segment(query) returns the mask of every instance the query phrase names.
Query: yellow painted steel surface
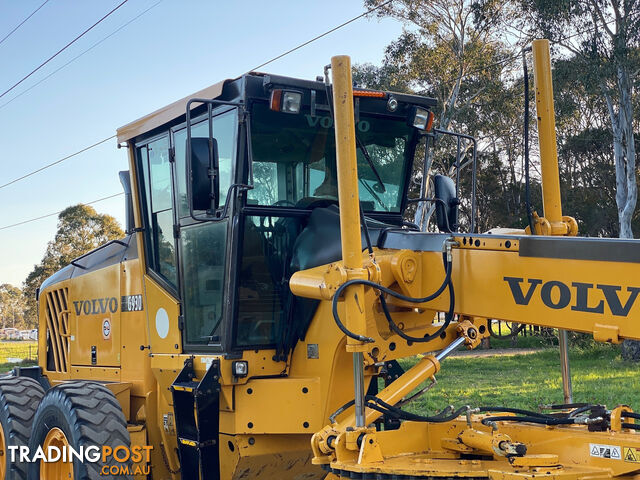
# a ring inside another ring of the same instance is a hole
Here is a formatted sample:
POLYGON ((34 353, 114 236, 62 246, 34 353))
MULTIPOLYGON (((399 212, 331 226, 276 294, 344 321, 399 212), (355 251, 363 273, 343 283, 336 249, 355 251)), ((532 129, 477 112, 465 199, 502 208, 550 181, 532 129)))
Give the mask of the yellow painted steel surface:
MULTIPOLYGON (((331 62, 333 85, 333 99, 336 139, 336 158, 339 202, 341 206, 340 215, 340 225, 343 263, 348 280, 359 278, 366 278, 362 265, 362 252, 356 148, 351 62, 349 56, 334 56, 331 62)), ((356 334, 361 334, 364 330, 364 311, 361 303, 364 296, 364 286, 355 285, 347 288, 344 294, 345 313, 344 317, 347 329, 356 334)), ((347 340, 348 349, 353 352, 365 350, 365 346, 350 336, 347 340)))
MULTIPOLYGON (((73 480, 74 476, 73 469, 73 462, 65 462, 59 461, 57 462, 41 462, 40 467, 40 480, 73 480)), ((48 452, 50 448, 55 448, 61 451, 69 448, 69 443, 63 431, 57 427, 53 427, 48 433, 43 444, 43 450, 48 452)))
POLYGON ((577 222, 572 217, 563 217, 562 211, 555 125, 555 119, 549 41, 545 39, 539 39, 532 42, 534 65, 535 97, 536 101, 537 121, 542 179, 542 185, 544 216, 543 222, 539 226, 538 234, 547 235, 577 235, 577 222))
MULTIPOLYGON (((458 337, 460 325, 472 324, 481 336, 488 335, 486 319, 498 319, 591 333, 600 340, 617 342, 624 338, 640 338, 639 288, 634 284, 639 272, 638 263, 520 255, 521 236, 506 238, 493 235, 455 236, 451 255, 457 319, 437 338, 426 344, 406 342, 391 331, 373 288, 350 287, 337 309, 350 330, 374 339, 369 345, 345 337, 333 321, 330 302, 337 288, 349 279, 367 278, 407 296, 423 296, 437 289, 445 277, 441 251, 377 249, 372 257, 362 252, 351 79, 349 57, 332 58, 343 261, 294 273, 289 285, 293 294, 320 300, 306 334, 286 360, 277 360, 273 349, 245 350, 232 359, 220 354, 184 353, 179 325, 180 303, 146 272, 143 224, 133 138, 184 113, 185 99, 118 130, 119 140, 128 140, 138 257, 51 286, 41 291, 40 332, 58 328, 57 361, 48 362, 47 335, 39 336, 39 357, 43 372, 53 385, 75 379, 89 379, 107 383, 122 406, 133 439, 151 444, 153 479, 180 479, 174 406, 170 387, 188 359, 193 359, 195 378, 201 380, 214 360, 220 363, 219 447, 221 479, 275 478, 289 480, 325 478, 321 465, 335 469, 326 479, 341 479, 341 472, 450 478, 532 479, 536 477, 573 480, 631 476, 640 472, 640 436, 622 428, 621 411, 613 414, 611 431, 589 432, 586 426, 551 427, 503 422, 494 430, 480 423, 480 416, 443 423, 402 422, 401 429, 377 432, 368 425, 379 414, 367 411, 367 427, 355 431, 352 410, 346 409, 332 425, 329 416, 353 398, 352 351, 364 353, 365 389, 387 361, 443 349, 458 337), (95 311, 92 306, 130 295, 143 295, 143 311, 95 311), (496 452, 496 445, 505 440, 527 444, 528 455, 510 460, 496 452), (68 289, 68 309, 55 309, 57 324, 47 312, 47 294, 68 289), (607 458, 591 455, 591 444, 615 446, 627 458, 607 458), (248 361, 249 377, 237 378, 232 374, 233 361, 248 361), (168 332, 157 328, 158 315, 169 318, 168 332), (72 302, 88 300, 92 308, 86 312, 72 302), (109 319, 109 335, 102 329, 104 320, 109 319)), ((544 44, 536 44, 536 94, 543 114, 539 123, 545 192, 545 213, 553 233, 572 233, 569 217, 563 217, 557 188, 557 164, 549 65, 544 65, 544 44)), ((440 327, 438 313, 448 310, 449 294, 446 289, 436 300, 419 305, 387 298, 394 319, 408 335, 425 336, 440 327)), ((440 362, 428 354, 410 371, 396 380, 379 395, 394 404, 439 370, 440 362)), ((220 95, 221 84, 207 90, 209 96, 220 95)))
POLYGON ((522 479, 547 478, 588 479, 635 475, 640 469, 640 457, 635 458, 635 452, 640 450, 640 436, 631 431, 617 432, 589 432, 586 426, 564 426, 552 427, 522 423, 499 422, 496 432, 481 424, 482 416, 472 416, 471 427, 463 419, 439 424, 432 423, 403 422, 400 429, 375 433, 383 460, 359 465, 360 450, 352 451, 345 448, 336 448, 336 460, 331 464, 334 469, 361 473, 424 476, 440 478, 518 478, 522 479), (504 435, 515 441, 525 443, 527 447, 527 455, 523 457, 506 457, 487 455, 486 451, 465 447, 461 440, 470 428, 486 436, 504 435), (476 453, 476 459, 466 459, 461 456, 476 453))
POLYGON ((559 175, 557 155, 554 106, 553 101, 553 88, 551 80, 551 69, 548 40, 534 40, 532 44, 534 59, 535 94, 537 114, 537 120, 540 148, 544 210, 545 217, 551 222, 552 226, 561 222, 562 216, 559 175))

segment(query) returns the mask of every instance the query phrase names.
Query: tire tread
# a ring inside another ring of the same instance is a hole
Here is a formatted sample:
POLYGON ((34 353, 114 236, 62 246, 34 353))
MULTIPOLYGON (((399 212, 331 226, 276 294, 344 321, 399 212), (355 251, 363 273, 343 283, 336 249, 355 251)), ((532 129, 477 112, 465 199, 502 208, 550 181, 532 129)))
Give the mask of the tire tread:
MULTIPOLYGON (((38 406, 44 395, 44 391, 41 385, 34 379, 27 377, 4 376, 0 378, 0 405, 1 415, 6 416, 9 431, 4 432, 6 445, 28 446, 33 419, 38 406)), ((7 469, 7 480, 26 480, 28 464, 21 462, 11 462, 7 469)))

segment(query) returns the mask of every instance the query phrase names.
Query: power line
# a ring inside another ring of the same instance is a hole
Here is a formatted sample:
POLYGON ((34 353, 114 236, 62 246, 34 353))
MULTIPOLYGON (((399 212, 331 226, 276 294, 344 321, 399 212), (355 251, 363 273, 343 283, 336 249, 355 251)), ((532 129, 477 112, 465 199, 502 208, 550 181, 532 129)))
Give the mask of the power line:
POLYGON ((255 71, 279 59, 312 43, 357 20, 387 5, 393 0, 389 0, 361 14, 346 21, 339 25, 285 52, 251 69, 250 71, 255 71))
MULTIPOLYGON (((523 51, 527 50, 526 47, 519 50, 515 53, 506 57, 503 59, 469 72, 462 74, 450 81, 440 83, 440 85, 450 86, 465 78, 482 72, 490 68, 511 62, 520 59, 523 51)), ((588 29, 571 34, 561 39, 563 42, 584 34, 592 32, 599 28, 597 25, 588 29)), ((608 25, 616 21, 614 20, 605 23, 608 25)), ((560 44, 557 41, 552 43, 560 44)))
POLYGON ((129 0, 124 0, 100 19, 63 47, 33 70, 12 86, 1 94, 0 93, 0 98, 4 97, 4 96, 15 88, 28 78, 35 73, 52 60, 82 37, 100 23, 125 4, 129 0))
MULTIPOLYGON (((44 215, 26 220, 9 225, 4 226, 0 227, 0 231, 22 225, 42 219, 57 215, 59 215, 64 210, 44 215)), ((119 193, 115 194, 95 200, 89 202, 83 203, 80 205, 90 205, 110 199, 124 194, 124 191, 119 193)))
POLYGON ((92 45, 92 46, 83 51, 61 66, 34 84, 16 95, 0 106, 1 109, 13 102, 13 101, 27 93, 67 66, 105 41, 123 29, 149 11, 161 3, 164 0, 160 0, 155 3, 122 25, 111 33, 92 45))
MULTIPOLYGON (((315 37, 251 69, 255 71, 326 36, 351 23, 391 3, 392 0, 388 0, 380 5, 346 21, 315 37)), ((9 101, 0 106, 2 108, 20 96, 41 83, 52 75, 112 36, 145 13, 159 4, 163 0, 159 1, 148 8, 104 38, 93 45, 50 74, 46 77, 9 101)), ((24 179, 86 151, 114 138, 116 134, 98 142, 22 176, 0 186, 0 189, 24 179)), ((129 0, 125 0, 117 6, 84 32, 8 90, 0 95, 0 98, 21 83, 81 37, 105 19, 129 0)), ((468 76, 485 71, 486 69, 513 61, 521 55, 522 50, 501 60, 478 69, 461 75, 452 81, 444 84, 451 84, 468 76)), ((2 230, 59 214, 60 211, 0 228, 2 230)), ((112 198, 124 194, 120 193, 86 203, 88 205, 112 198)), ((569 36, 562 40, 567 40, 585 32, 583 31, 569 36)), ((46 0, 38 9, 46 4, 50 0, 46 0)))
MULTIPOLYGON (((323 33, 259 65, 251 70, 256 70, 273 62, 320 39, 341 28, 357 20, 390 3, 393 0, 389 0, 381 4, 323 33)), ((4 184, 0 185, 0 189, 4 188, 8 186, 31 176, 41 171, 51 167, 114 138, 115 134, 63 158, 53 162, 4 184)), ((39 82, 33 85, 30 89, 36 86, 50 76, 99 44, 120 30, 158 4, 163 0, 161 0, 150 7, 112 33, 95 44, 43 79, 39 82)), ((2 108, 29 90, 29 88, 4 104, 0 105, 0 109, 2 108)), ((125 0, 113 10, 107 16, 118 8, 128 0, 125 0)))
POLYGON ((49 0, 45 0, 40 6, 29 15, 20 23, 7 34, 0 40, 0 45, 6 40, 25 23, 36 13, 49 2, 49 0))
POLYGON ((90 149, 100 145, 116 137, 116 135, 112 135, 95 143, 62 158, 21 176, 10 181, 4 184, 0 185, 0 189, 4 188, 26 178, 60 163, 64 162, 66 160, 76 156, 90 149))

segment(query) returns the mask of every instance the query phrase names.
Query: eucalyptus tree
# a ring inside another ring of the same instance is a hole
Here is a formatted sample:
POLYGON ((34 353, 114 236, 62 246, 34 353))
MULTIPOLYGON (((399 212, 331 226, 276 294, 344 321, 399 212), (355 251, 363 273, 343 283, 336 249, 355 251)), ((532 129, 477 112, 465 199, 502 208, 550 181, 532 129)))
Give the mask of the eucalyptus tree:
POLYGON ((608 127, 611 131, 616 184, 616 201, 619 227, 618 235, 623 238, 633 238, 632 222, 637 203, 636 150, 634 135, 634 104, 640 66, 638 55, 640 44, 640 3, 635 0, 521 0, 522 11, 531 21, 537 33, 548 38, 556 45, 563 48, 572 55, 574 66, 581 75, 575 79, 587 88, 597 87, 597 93, 604 101, 608 118, 608 127))
POLYGON ((34 322, 37 317, 36 291, 44 280, 79 256, 111 240, 124 237, 124 233, 115 218, 109 215, 97 213, 93 207, 86 205, 79 204, 67 208, 59 214, 58 219, 57 231, 54 238, 48 242, 43 258, 31 271, 24 282, 23 291, 27 308, 26 313, 29 321, 34 322))

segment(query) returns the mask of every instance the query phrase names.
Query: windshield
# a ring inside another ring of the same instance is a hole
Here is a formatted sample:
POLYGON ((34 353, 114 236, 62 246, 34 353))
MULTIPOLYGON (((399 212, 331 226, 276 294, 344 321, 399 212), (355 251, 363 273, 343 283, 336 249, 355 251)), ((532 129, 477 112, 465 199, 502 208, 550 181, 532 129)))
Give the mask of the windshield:
MULTIPOLYGON (((299 114, 280 113, 270 110, 267 104, 258 103, 253 106, 251 118, 254 188, 248 192, 248 205, 283 206, 304 208, 317 200, 325 199, 338 200, 334 123, 328 111, 311 115, 308 107, 299 114)), ((356 135, 361 148, 357 149, 359 184, 359 196, 365 211, 400 212, 409 162, 413 155, 409 150, 413 143, 414 129, 406 124, 405 120, 370 115, 361 112, 356 125, 356 135), (368 155, 362 154, 365 149, 368 155)))

